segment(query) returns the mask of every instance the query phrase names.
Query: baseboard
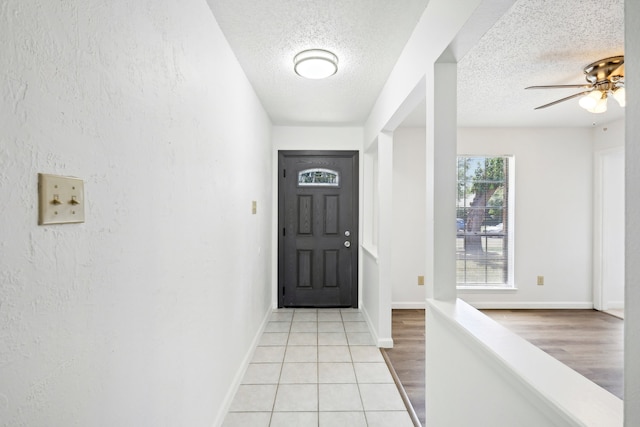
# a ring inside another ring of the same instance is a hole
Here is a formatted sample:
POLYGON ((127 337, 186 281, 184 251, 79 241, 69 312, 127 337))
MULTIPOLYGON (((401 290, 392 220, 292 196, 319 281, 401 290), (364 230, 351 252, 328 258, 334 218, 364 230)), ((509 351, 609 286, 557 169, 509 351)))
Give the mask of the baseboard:
POLYGON ((393 348, 394 345, 393 340, 392 338, 388 338, 384 339, 378 339, 376 340, 377 344, 377 347, 382 348, 393 348))
POLYGON ((377 333, 370 318, 369 314, 365 308, 361 308, 361 311, 364 317, 368 327, 369 331, 375 342, 377 347, 382 348, 393 348, 393 340, 391 337, 387 338, 380 338, 377 333))
POLYGON ((269 307, 257 332, 254 337, 247 353, 243 359, 241 364, 226 395, 220 410, 213 424, 213 427, 220 427, 223 423, 227 413, 231 405, 237 391, 243 379, 249 364, 252 359, 261 337, 271 316, 272 311, 271 307, 269 307))
POLYGON ((425 302, 423 301, 421 302, 392 302, 391 307, 392 305, 392 309, 425 309, 425 302))
MULTIPOLYGON (((460 298, 477 309, 594 309, 593 303, 589 302, 516 302, 494 301, 470 301, 460 298)), ((392 309, 425 309, 425 302, 392 302, 392 309)), ((611 302, 607 306, 612 309, 620 308, 624 308, 624 302, 611 302)))
POLYGON ((625 305, 624 301, 611 301, 606 304, 606 305, 608 309, 624 309, 625 305))
POLYGON ((508 302, 502 301, 498 302, 484 301, 464 301, 477 309, 594 309, 593 303, 589 302, 508 302))

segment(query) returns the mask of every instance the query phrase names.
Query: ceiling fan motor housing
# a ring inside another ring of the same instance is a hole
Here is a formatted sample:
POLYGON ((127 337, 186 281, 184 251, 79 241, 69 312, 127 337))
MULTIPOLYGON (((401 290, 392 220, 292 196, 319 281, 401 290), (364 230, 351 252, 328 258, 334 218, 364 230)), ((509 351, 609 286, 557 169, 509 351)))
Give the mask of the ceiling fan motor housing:
POLYGON ((623 76, 623 74, 613 74, 623 66, 624 62, 624 56, 614 56, 597 61, 588 65, 584 69, 585 77, 588 82, 595 85, 596 84, 607 81, 613 81, 615 76, 618 82, 623 76))

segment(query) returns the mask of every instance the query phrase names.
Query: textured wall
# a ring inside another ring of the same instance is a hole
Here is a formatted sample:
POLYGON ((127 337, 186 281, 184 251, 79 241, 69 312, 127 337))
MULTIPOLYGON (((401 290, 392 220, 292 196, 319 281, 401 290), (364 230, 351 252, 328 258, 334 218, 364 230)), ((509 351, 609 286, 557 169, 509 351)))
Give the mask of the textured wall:
POLYGON ((0 264, 0 426, 210 426, 219 414, 230 387, 269 306, 271 196, 270 123, 227 44, 204 0, 174 1, 75 0, 57 1, 0 0, 0 264), (77 176, 85 180, 86 224, 37 226, 37 172, 77 176), (258 215, 251 215, 251 200, 258 201, 258 215))

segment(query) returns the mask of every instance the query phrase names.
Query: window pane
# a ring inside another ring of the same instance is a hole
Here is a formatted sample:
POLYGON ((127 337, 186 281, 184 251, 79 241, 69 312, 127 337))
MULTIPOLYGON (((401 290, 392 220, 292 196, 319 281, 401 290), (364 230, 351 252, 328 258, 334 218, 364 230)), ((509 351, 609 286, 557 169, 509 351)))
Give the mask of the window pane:
POLYGON ((339 172, 327 169, 316 168, 314 169, 308 169, 298 172, 298 186, 339 186, 339 172))
POLYGON ((462 156, 457 158, 458 172, 456 215, 457 231, 456 248, 457 281, 459 285, 471 286, 504 285, 509 284, 509 227, 508 196, 509 192, 508 157, 496 157, 462 156))

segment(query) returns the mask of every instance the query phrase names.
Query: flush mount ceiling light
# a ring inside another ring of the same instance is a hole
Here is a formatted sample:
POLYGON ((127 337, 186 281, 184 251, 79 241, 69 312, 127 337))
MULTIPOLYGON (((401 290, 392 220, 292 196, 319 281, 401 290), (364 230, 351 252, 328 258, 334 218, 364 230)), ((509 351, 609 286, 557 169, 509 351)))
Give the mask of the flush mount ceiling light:
POLYGON ((607 99, 611 96, 624 108, 626 104, 624 82, 624 56, 615 56, 597 61, 588 65, 584 69, 584 73, 588 84, 564 85, 534 86, 528 87, 525 89, 569 88, 580 88, 587 89, 582 92, 563 98, 536 108, 541 109, 566 101, 570 99, 580 97, 579 104, 581 107, 592 113, 602 113, 607 111, 607 99))
POLYGON ((310 49, 298 53, 294 58, 294 69, 297 75, 310 79, 321 79, 329 77, 335 74, 338 69, 338 59, 336 55, 329 51, 320 49, 310 49))

